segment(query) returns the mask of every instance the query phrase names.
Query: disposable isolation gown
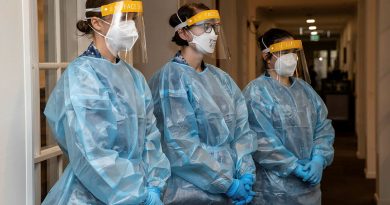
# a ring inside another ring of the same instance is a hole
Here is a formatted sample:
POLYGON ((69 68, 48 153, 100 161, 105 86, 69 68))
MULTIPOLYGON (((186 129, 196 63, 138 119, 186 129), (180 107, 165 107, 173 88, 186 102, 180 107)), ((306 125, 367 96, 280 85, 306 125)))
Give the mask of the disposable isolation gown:
POLYGON ((163 149, 171 163, 172 176, 169 180, 164 199, 164 204, 184 204, 189 205, 194 204, 225 204, 230 203, 225 194, 232 183, 233 178, 238 178, 246 173, 255 174, 255 166, 251 154, 256 149, 255 136, 254 132, 249 129, 247 109, 245 104, 245 100, 240 90, 231 78, 224 72, 218 68, 208 64, 203 64, 204 70, 199 73, 187 64, 178 53, 178 55, 165 65, 149 82, 155 103, 155 113, 157 120, 157 124, 164 137, 162 141, 163 149))
POLYGON ((284 86, 274 79, 265 75, 262 75, 247 86, 243 92, 247 102, 251 129, 257 133, 258 141, 258 151, 254 154, 254 158, 257 168, 257 180, 253 189, 257 194, 254 199, 253 204, 287 205, 294 205, 303 204, 308 205, 321 204, 321 196, 320 185, 315 186, 311 186, 295 176, 292 172, 298 164, 305 164, 315 155, 322 156, 325 160, 326 166, 332 163, 334 152, 333 145, 335 134, 331 122, 327 117, 327 108, 321 99, 311 87, 311 86, 301 79, 292 78, 292 85, 289 87, 284 86))
POLYGON ((148 195, 146 187, 155 187, 162 190, 170 174, 170 163, 161 149, 160 136, 153 113, 153 102, 149 88, 142 74, 121 60, 114 64, 100 57, 100 53, 91 46, 83 55, 75 59, 68 67, 57 84, 48 101, 45 111, 46 117, 60 147, 69 157, 69 164, 59 180, 52 189, 44 201, 43 205, 63 205, 68 204, 87 205, 101 205, 105 204, 118 205, 142 204, 148 195))

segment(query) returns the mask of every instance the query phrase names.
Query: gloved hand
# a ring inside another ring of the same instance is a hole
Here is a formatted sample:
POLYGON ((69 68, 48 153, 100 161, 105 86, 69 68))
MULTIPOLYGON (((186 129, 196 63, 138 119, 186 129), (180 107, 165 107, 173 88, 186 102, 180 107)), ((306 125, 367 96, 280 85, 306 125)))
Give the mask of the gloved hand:
POLYGON ((163 205, 163 203, 160 198, 160 190, 157 188, 148 188, 148 195, 147 199, 145 203, 145 205, 163 205))
POLYGON ((304 166, 301 165, 301 164, 297 164, 299 165, 293 170, 293 174, 297 177, 303 179, 310 173, 308 171, 304 171, 304 166))
POLYGON ((240 182, 242 182, 244 184, 245 188, 247 191, 251 191, 252 189, 252 187, 254 183, 254 176, 251 174, 245 174, 243 175, 242 175, 240 179, 239 178, 240 182))
POLYGON ((304 171, 308 171, 309 172, 308 175, 303 178, 304 183, 305 182, 309 182, 312 186, 319 184, 321 180, 323 172, 324 166, 324 161, 323 157, 316 155, 318 156, 314 156, 311 161, 307 164, 305 166, 303 169, 304 171))
POLYGON ((226 195, 234 200, 239 201, 243 200, 248 196, 248 192, 246 191, 245 186, 240 180, 236 179, 234 179, 233 182, 226 193, 226 195))
POLYGON ((225 194, 232 199, 234 204, 237 205, 243 205, 250 202, 255 194, 251 189, 247 191, 246 187, 245 189, 245 184, 241 181, 237 179, 234 179, 232 184, 228 190, 229 191, 225 194))

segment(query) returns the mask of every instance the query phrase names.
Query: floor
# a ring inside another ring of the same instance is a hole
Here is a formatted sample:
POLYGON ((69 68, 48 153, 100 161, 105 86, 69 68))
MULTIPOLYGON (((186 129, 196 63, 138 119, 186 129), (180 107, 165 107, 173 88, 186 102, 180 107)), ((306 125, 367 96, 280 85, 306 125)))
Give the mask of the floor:
POLYGON ((356 138, 353 132, 344 131, 340 132, 336 132, 335 149, 335 156, 333 164, 325 170, 322 183, 322 205, 375 205, 374 195, 375 191, 375 180, 369 180, 365 178, 364 172, 365 162, 356 158, 356 149, 357 145, 356 138))

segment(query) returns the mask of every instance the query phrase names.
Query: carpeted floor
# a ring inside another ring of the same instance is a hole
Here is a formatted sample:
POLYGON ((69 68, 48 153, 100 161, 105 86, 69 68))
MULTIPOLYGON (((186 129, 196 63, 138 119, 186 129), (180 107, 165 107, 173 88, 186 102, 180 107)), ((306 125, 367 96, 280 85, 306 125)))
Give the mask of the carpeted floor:
POLYGON ((374 195, 375 191, 375 180, 369 180, 365 178, 364 173, 365 161, 356 159, 356 146, 357 148, 356 138, 353 133, 344 131, 336 133, 335 150, 335 156, 333 164, 325 170, 322 183, 322 205, 375 205, 374 195))

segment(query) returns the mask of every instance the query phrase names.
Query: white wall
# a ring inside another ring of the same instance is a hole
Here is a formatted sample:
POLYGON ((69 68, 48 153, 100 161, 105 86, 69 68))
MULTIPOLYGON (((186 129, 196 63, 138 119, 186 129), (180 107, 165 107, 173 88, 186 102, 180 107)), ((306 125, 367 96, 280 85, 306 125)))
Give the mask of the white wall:
POLYGON ((365 173, 367 178, 373 179, 377 177, 378 160, 377 147, 379 145, 377 139, 379 130, 378 125, 380 119, 378 115, 383 114, 377 107, 380 93, 378 93, 378 80, 383 77, 377 73, 379 72, 378 68, 378 46, 382 46, 382 43, 377 44, 378 36, 378 10, 383 8, 378 6, 378 0, 359 0, 358 5, 357 50, 357 56, 356 87, 356 130, 358 137, 358 144, 357 157, 366 159, 365 173))
POLYGON ((390 97, 389 93, 390 71, 390 60, 389 56, 390 40, 390 1, 386 0, 379 0, 378 7, 379 14, 378 25, 378 56, 377 89, 377 121, 378 123, 376 127, 377 131, 377 142, 378 148, 377 152, 378 160, 378 174, 377 180, 378 188, 377 192, 379 195, 379 205, 390 205, 390 153, 390 111, 390 97))
POLYGON ((28 40, 29 30, 29 0, 15 0, 11 1, 5 0, 1 0, 0 5, 6 5, 7 9, 3 9, 0 20, 0 24, 2 28, 0 35, 0 60, 1 64, 0 87, 2 91, 2 95, 0 103, 0 170, 0 204, 9 204, 16 205, 29 204, 32 200, 32 169, 31 118, 30 82, 29 78, 31 71, 29 59, 30 55, 29 51, 30 47, 29 42, 23 42, 28 40))
POLYGON ((358 3, 358 25, 357 29, 358 33, 357 38, 357 59, 356 66, 357 66, 356 75, 356 130, 358 137, 358 144, 357 157, 366 159, 365 173, 367 178, 376 178, 377 174, 377 156, 376 152, 377 146, 377 116, 378 112, 377 107, 377 64, 377 39, 378 35, 377 28, 377 9, 377 0, 360 0, 358 3))
POLYGON ((144 7, 144 15, 146 31, 147 48, 148 56, 148 64, 138 65, 136 63, 135 67, 141 71, 145 76, 148 79, 171 58, 172 58, 179 48, 171 41, 174 33, 174 29, 170 27, 169 22, 170 16, 176 12, 178 8, 178 2, 174 0, 167 1, 143 1, 144 7))
POLYGON ((239 73, 244 67, 239 66, 238 63, 239 54, 238 47, 239 47, 238 40, 238 29, 239 27, 237 15, 238 15, 238 7, 242 5, 241 2, 234 0, 224 0, 220 2, 220 12, 222 20, 224 32, 226 39, 227 44, 231 55, 231 60, 229 61, 221 60, 221 69, 229 73, 233 79, 237 82, 239 73))
POLYGON ((340 37, 339 54, 339 68, 344 71, 348 71, 348 77, 351 81, 353 79, 356 68, 355 67, 356 65, 355 60, 357 60, 353 58, 355 52, 356 30, 356 17, 351 17, 348 22, 343 31, 340 37), (347 56, 344 56, 344 48, 348 49, 347 50, 347 56), (346 58, 346 63, 344 63, 344 58, 346 58))
POLYGON ((365 63, 365 1, 358 1, 357 20, 357 25, 358 23, 357 32, 357 57, 355 85, 356 92, 355 99, 356 104, 355 111, 355 123, 356 121, 355 128, 357 136, 357 157, 360 159, 366 159, 366 103, 365 92, 366 82, 365 78, 366 74, 365 63))
POLYGON ((367 178, 375 178, 377 165, 376 164, 376 137, 377 133, 376 126, 376 115, 377 117, 376 102, 377 94, 376 90, 376 86, 377 60, 377 38, 378 34, 377 29, 377 0, 366 0, 365 11, 366 16, 365 27, 365 71, 365 80, 364 78, 366 84, 365 89, 366 107, 366 136, 367 137, 366 144, 367 155, 366 160, 366 170, 365 170, 367 178))
MULTIPOLYGON (((256 30, 253 24, 248 25, 248 21, 259 20, 260 24, 264 22, 263 19, 258 19, 255 3, 253 0, 240 0, 237 6, 237 27, 238 31, 237 36, 237 64, 238 70, 236 71, 237 75, 236 79, 239 86, 243 88, 252 80, 256 79, 256 69, 258 58, 258 51, 256 35, 256 30)), ((260 29, 263 27, 260 25, 260 29)))

